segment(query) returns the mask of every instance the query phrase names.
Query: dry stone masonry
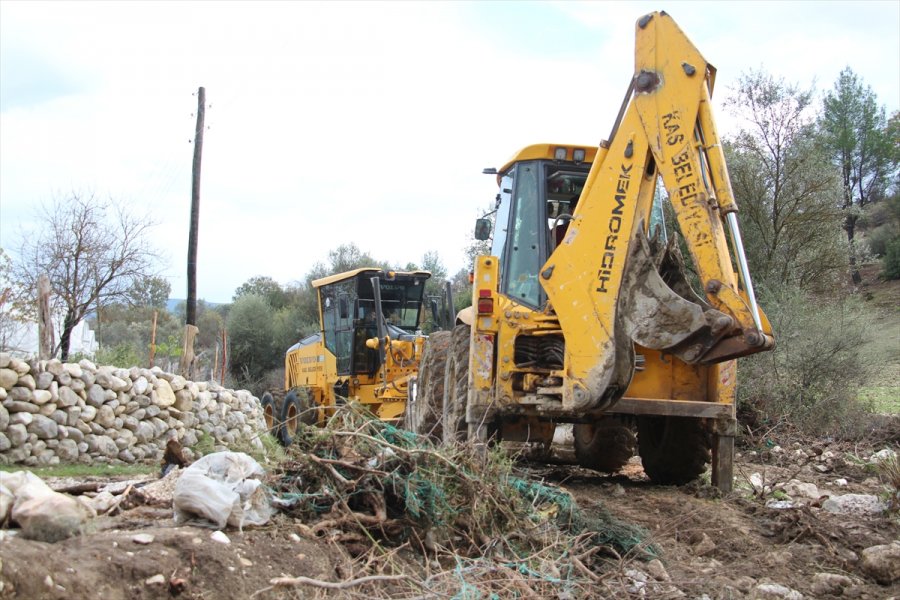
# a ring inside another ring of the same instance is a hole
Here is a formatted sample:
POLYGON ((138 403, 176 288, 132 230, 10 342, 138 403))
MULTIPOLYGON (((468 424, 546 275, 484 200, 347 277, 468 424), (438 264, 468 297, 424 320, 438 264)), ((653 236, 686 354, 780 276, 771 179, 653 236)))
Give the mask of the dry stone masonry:
POLYGON ((237 445, 262 446, 257 436, 266 430, 259 400, 246 390, 228 390, 214 383, 189 381, 158 369, 98 367, 86 359, 76 363, 63 363, 57 360, 27 362, 0 352, 0 464, 18 464, 42 466, 73 462, 118 464, 160 459, 167 441, 174 437, 186 448, 195 445, 204 433, 212 438, 217 449, 231 448, 237 445))

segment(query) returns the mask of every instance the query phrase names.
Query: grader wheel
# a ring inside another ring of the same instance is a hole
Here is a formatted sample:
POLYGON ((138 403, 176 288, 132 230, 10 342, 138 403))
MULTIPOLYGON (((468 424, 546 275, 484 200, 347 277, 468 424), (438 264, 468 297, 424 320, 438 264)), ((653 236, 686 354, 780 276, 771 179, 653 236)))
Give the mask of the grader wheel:
POLYGON ((445 367, 451 340, 451 331, 436 331, 429 336, 420 363, 415 388, 416 392, 408 398, 405 411, 405 428, 418 434, 428 436, 435 440, 442 440, 441 405, 444 394, 445 367))
POLYGON ((285 393, 283 390, 265 391, 260 399, 267 433, 275 438, 276 440, 281 441, 281 412, 285 393))
POLYGON ((282 423, 280 439, 283 446, 288 447, 293 443, 302 424, 311 425, 316 425, 316 415, 313 409, 307 393, 301 389, 293 389, 286 394, 281 411, 281 419, 282 423))

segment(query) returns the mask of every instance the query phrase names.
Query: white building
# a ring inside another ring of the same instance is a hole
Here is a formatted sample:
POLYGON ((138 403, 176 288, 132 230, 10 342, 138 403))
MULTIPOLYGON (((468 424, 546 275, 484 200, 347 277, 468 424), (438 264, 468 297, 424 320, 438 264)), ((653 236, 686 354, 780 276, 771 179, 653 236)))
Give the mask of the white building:
MULTIPOLYGON (((4 322, 0 334, 0 351, 22 358, 30 358, 38 355, 39 347, 38 323, 36 321, 16 319, 7 314, 2 316, 4 322)), ((93 357, 99 346, 94 333, 87 322, 83 320, 76 325, 71 332, 70 345, 70 355, 79 354, 89 357, 93 357)), ((54 333, 56 344, 60 340, 62 328, 62 319, 56 318, 54 322, 54 333)))

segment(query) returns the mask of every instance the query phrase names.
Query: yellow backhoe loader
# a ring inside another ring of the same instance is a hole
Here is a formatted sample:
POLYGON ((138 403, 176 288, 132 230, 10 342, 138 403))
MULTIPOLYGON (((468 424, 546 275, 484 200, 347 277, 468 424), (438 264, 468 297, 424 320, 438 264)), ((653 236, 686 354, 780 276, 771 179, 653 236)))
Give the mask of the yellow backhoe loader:
MULTIPOLYGON (((735 417, 736 358, 775 347, 771 327, 756 301, 738 226, 737 209, 710 104, 716 73, 666 12, 645 15, 636 24, 635 72, 610 137, 597 147, 562 144, 536 144, 523 149, 495 173, 499 185, 491 255, 478 257, 474 270, 472 307, 458 316, 455 331, 433 336, 429 343, 444 347, 444 353, 427 350, 407 412, 428 416, 409 421, 413 429, 451 441, 469 439, 480 445, 493 440, 521 442, 549 450, 557 424, 571 424, 578 463, 602 471, 616 472, 631 457, 636 443, 646 474, 655 482, 678 485, 698 477, 712 460, 712 480, 722 489, 731 489, 735 417), (659 178, 667 192, 701 292, 696 294, 688 279, 677 236, 651 220, 659 178)), ((487 240, 492 228, 489 219, 476 223, 476 238, 487 240)))

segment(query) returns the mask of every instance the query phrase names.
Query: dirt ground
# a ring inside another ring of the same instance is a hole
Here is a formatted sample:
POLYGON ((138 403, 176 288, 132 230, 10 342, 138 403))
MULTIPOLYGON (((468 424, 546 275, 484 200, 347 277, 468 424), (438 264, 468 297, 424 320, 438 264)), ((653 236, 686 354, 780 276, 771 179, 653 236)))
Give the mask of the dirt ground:
MULTIPOLYGON (((860 458, 887 446, 897 449, 897 439, 872 447, 821 446, 804 456, 794 448, 740 452, 736 463, 737 489, 725 496, 702 482, 678 488, 651 485, 635 458, 620 475, 604 476, 576 467, 533 467, 531 476, 567 489, 588 514, 604 511, 646 529, 659 553, 663 571, 636 557, 623 557, 592 577, 592 585, 575 594, 560 587, 555 597, 636 598, 799 598, 843 598, 880 599, 900 596, 900 581, 881 586, 860 566, 863 549, 900 540, 900 521, 896 513, 874 516, 833 514, 821 508, 825 496, 852 493, 885 496, 887 488, 860 458), (766 506, 785 496, 774 489, 792 478, 817 485, 822 498, 797 502, 791 509, 766 506), (821 573, 845 576, 829 588, 821 582, 821 573), (783 593, 763 591, 763 584, 776 584, 790 589, 783 593)), ((111 516, 96 517, 83 535, 53 544, 23 539, 8 529, 0 532, 0 599, 115 598, 335 598, 448 597, 447 593, 429 594, 427 574, 446 567, 430 562, 406 546, 353 558, 341 544, 311 537, 305 525, 278 514, 267 526, 225 531, 229 544, 211 540, 212 529, 175 525, 171 507, 138 505, 111 516), (303 576, 316 581, 292 586, 273 586, 274 578, 303 576), (323 588, 321 581, 334 585, 372 575, 377 579, 338 589, 323 588), (402 587, 393 579, 401 575, 407 577, 402 587)), ((455 598, 487 597, 461 580, 455 598)), ((72 481, 49 481, 52 487, 71 486, 72 481)))

